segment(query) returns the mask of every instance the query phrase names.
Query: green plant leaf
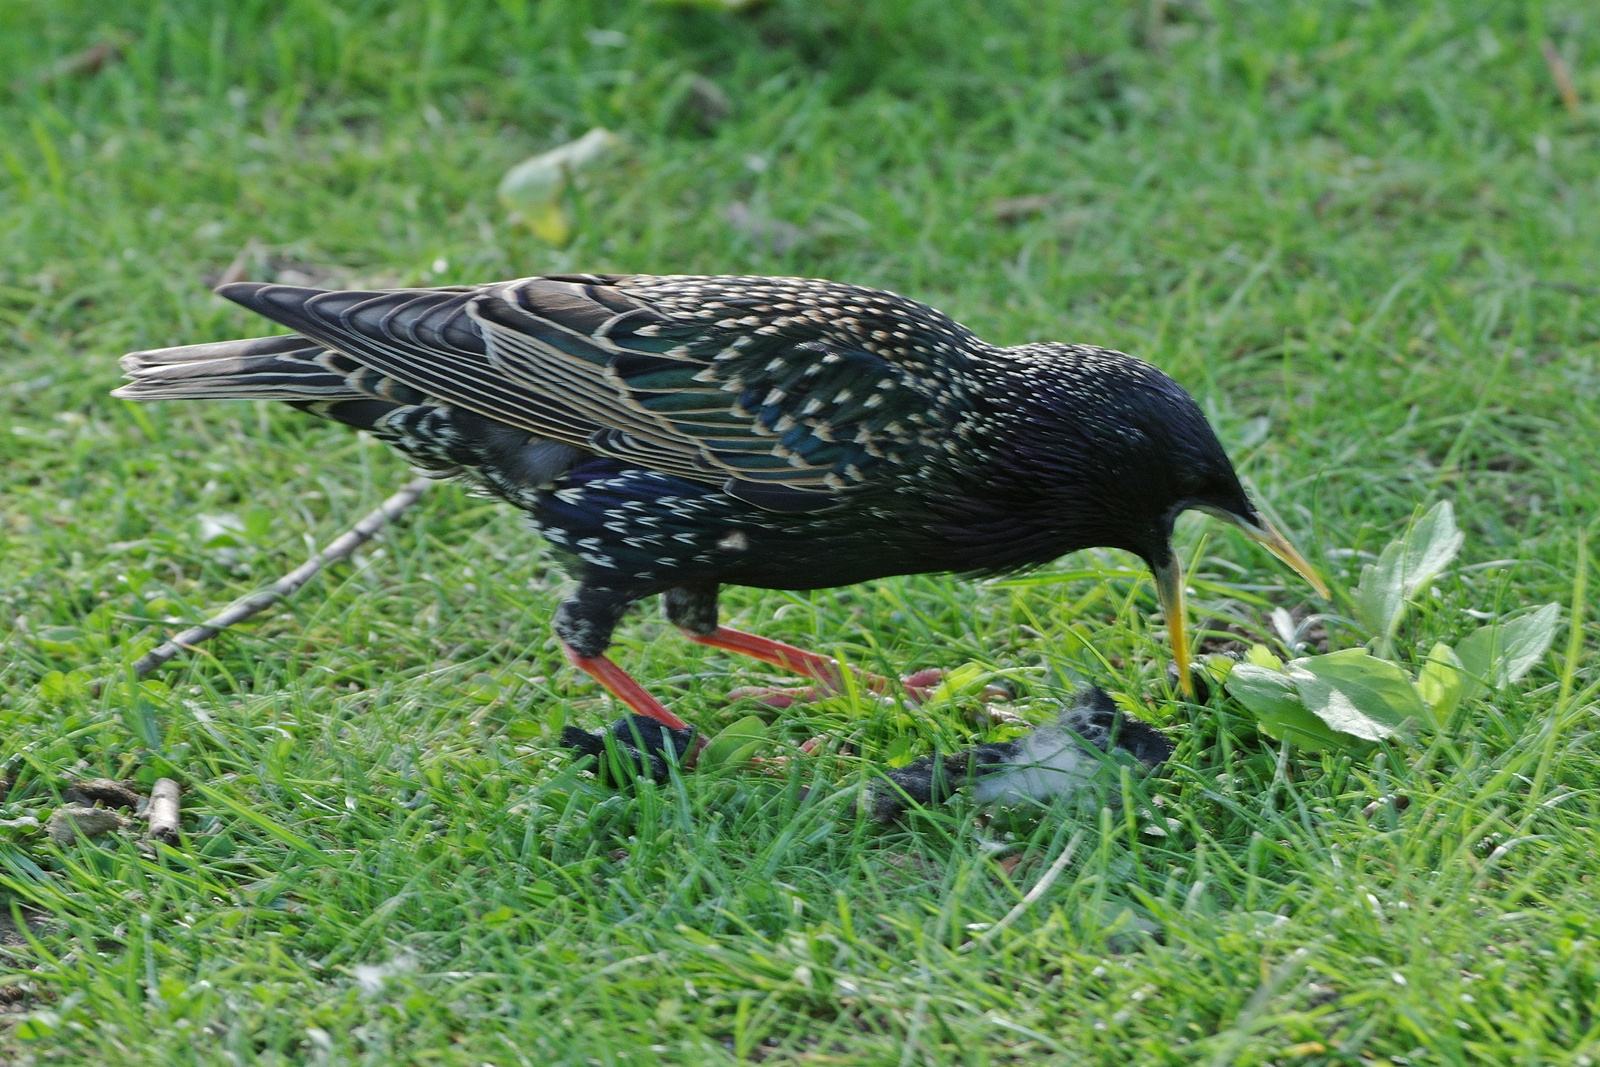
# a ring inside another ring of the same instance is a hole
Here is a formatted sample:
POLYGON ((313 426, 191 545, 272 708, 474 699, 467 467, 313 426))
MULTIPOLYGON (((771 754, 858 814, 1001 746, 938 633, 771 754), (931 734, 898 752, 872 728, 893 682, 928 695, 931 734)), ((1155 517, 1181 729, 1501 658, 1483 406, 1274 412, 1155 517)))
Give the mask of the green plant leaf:
POLYGON ((1361 746, 1355 738, 1340 735, 1305 707, 1292 680, 1281 672, 1252 663, 1238 663, 1231 671, 1225 684, 1227 692, 1255 716, 1259 728, 1273 738, 1288 741, 1310 752, 1332 749, 1347 750, 1361 746))
POLYGON ((241 537, 245 532, 245 522, 235 514, 224 513, 222 514, 201 514, 196 517, 198 529, 198 539, 202 547, 209 549, 240 546, 243 542, 241 537))
POLYGON ((1284 662, 1265 645, 1258 643, 1252 645, 1244 655, 1245 662, 1274 671, 1281 671, 1284 662))
POLYGON ((257 508, 246 512, 243 518, 243 532, 252 543, 266 543, 278 514, 274 509, 257 508))
POLYGON ((60 671, 51 671, 40 679, 39 690, 42 697, 51 702, 59 702, 71 696, 81 695, 85 688, 80 681, 60 671))
POLYGON ((1560 606, 1551 602, 1530 613, 1506 622, 1491 624, 1472 633, 1456 647, 1465 675, 1461 701, 1473 699, 1486 688, 1499 690, 1522 680, 1548 651, 1560 621, 1560 606))
POLYGON ((985 687, 994 676, 994 671, 980 664, 969 662, 946 670, 938 682, 918 704, 922 709, 934 709, 950 703, 979 697, 985 687))
POLYGON ((597 126, 578 139, 523 161, 506 172, 498 186, 499 200, 543 240, 553 245, 564 245, 571 236, 572 222, 563 204, 563 196, 575 173, 592 166, 612 151, 619 142, 618 135, 597 126))
POLYGON ((1410 720, 1429 722, 1428 711, 1405 672, 1394 663, 1371 656, 1362 649, 1351 649, 1320 656, 1296 659, 1287 665, 1287 672, 1306 708, 1334 730, 1372 743, 1395 735, 1410 720))
POLYGON ((1396 623, 1403 608, 1402 560, 1404 545, 1397 541, 1386 546, 1376 563, 1362 566, 1360 585, 1351 591, 1355 618, 1369 634, 1382 635, 1388 632, 1391 623, 1396 623))
POLYGON ((41 1040, 54 1034, 59 1027, 61 1020, 56 1012, 48 1010, 39 1010, 25 1016, 17 1022, 13 1031, 17 1039, 28 1042, 41 1040))
POLYGON ((1519 683, 1538 664, 1550 647, 1560 622, 1560 605, 1553 602, 1542 606, 1534 611, 1505 623, 1502 660, 1504 671, 1504 685, 1519 683))
POLYGON ((505 727, 506 735, 514 741, 524 742, 544 736, 544 729, 537 721, 529 719, 519 719, 508 722, 505 727))
POLYGON ((887 765, 894 768, 904 766, 912 761, 912 748, 910 736, 906 734, 900 734, 888 747, 883 758, 887 765))
POLYGON ((1461 660, 1449 645, 1439 642, 1432 647, 1419 673, 1416 684, 1419 695, 1428 706, 1434 728, 1444 728, 1460 703, 1466 680, 1461 660))
POLYGON ((50 626, 40 630, 32 636, 32 643, 43 652, 64 658, 81 658, 86 649, 85 636, 81 629, 69 626, 50 626))
POLYGON ((1352 593, 1357 621, 1380 641, 1380 647, 1386 654, 1411 599, 1453 561, 1465 538, 1455 522, 1450 501, 1441 501, 1411 524, 1405 536, 1387 545, 1377 562, 1363 567, 1360 585, 1352 593))
POLYGON ((764 744, 768 742, 766 723, 759 716, 749 715, 726 727, 713 738, 699 757, 698 766, 709 769, 726 765, 736 765, 749 759, 764 744))

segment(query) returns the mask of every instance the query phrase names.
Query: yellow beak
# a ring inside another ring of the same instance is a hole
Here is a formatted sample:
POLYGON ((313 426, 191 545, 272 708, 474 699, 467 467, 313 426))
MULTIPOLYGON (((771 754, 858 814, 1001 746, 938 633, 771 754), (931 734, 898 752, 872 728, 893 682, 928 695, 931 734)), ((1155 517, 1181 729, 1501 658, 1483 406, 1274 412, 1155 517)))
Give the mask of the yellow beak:
POLYGON ((1260 544, 1311 584, 1323 599, 1331 599, 1331 592, 1323 579, 1296 548, 1264 517, 1258 517, 1255 524, 1229 513, 1213 511, 1211 513, 1234 525, 1260 544))
POLYGON ((1153 568, 1159 600, 1166 620, 1181 692, 1187 697, 1195 695, 1190 670, 1190 657, 1185 622, 1185 598, 1182 568, 1175 555, 1168 566, 1153 568))
MULTIPOLYGON (((1193 697, 1194 691, 1190 670, 1190 655, 1185 623, 1185 605, 1184 584, 1181 566, 1175 556, 1167 566, 1153 569, 1159 600, 1165 616, 1181 691, 1187 697, 1193 697)), ((1220 509, 1204 507, 1204 511, 1242 530, 1311 584, 1322 598, 1331 600, 1331 593, 1325 582, 1298 550, 1265 518, 1259 517, 1251 521, 1220 509)))

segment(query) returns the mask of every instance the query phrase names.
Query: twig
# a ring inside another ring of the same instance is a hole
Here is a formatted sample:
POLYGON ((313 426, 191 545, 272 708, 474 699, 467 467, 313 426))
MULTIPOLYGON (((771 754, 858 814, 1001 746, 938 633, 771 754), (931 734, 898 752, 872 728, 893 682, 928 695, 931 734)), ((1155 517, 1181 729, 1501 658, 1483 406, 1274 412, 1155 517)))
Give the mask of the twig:
POLYGON ((172 846, 179 843, 180 797, 178 782, 169 778, 160 778, 153 785, 147 810, 148 826, 148 837, 172 846))
POLYGON ((259 255, 262 247, 256 236, 251 236, 218 278, 217 286, 225 285, 245 280, 253 262, 259 255))
MULTIPOLYGON (((253 616, 295 592, 328 564, 346 558, 358 547, 373 537, 382 526, 414 504, 434 481, 418 476, 306 562, 267 588, 238 599, 222 611, 199 625, 186 630, 148 652, 133 664, 135 677, 143 677, 174 658, 182 651, 210 639, 229 627, 253 616)), ((92 692, 99 693, 105 679, 92 685, 92 692)))
POLYGON ((41 69, 30 79, 25 77, 17 79, 12 83, 13 91, 22 93, 30 83, 44 85, 57 80, 77 76, 91 76, 99 72, 108 62, 121 57, 124 51, 133 41, 133 36, 120 32, 56 61, 41 69))
POLYGON ((1541 40, 1541 51, 1566 109, 1575 118, 1581 117, 1581 101, 1566 63, 1553 43, 1548 37, 1541 40))
POLYGON ((1044 895, 1069 863, 1082 839, 1083 834, 1081 830, 1074 834, 1047 871, 1019 902, 1001 919, 991 927, 975 942, 969 943, 978 946, 986 945, 1004 929, 1019 918, 1044 895))
POLYGON ((1600 287, 1560 281, 1534 281, 1533 285, 1575 295, 1586 296, 1593 296, 1600 295, 1600 287))
POLYGON ((1165 43, 1163 34, 1166 11, 1166 0, 1149 0, 1146 9, 1146 23, 1143 34, 1143 42, 1148 50, 1159 55, 1165 51, 1165 43))
POLYGON ((1571 606, 1569 610, 1569 635, 1566 657, 1560 676, 1560 685, 1555 707, 1564 711, 1572 694, 1577 667, 1580 661, 1584 642, 1584 622, 1586 589, 1589 558, 1586 528, 1579 527, 1577 533, 1577 557, 1571 606))

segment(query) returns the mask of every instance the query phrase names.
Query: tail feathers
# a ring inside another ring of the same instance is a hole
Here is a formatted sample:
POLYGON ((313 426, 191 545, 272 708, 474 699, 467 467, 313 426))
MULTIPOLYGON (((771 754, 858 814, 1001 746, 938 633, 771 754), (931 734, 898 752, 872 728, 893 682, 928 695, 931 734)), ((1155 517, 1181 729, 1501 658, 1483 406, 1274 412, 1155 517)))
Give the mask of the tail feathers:
POLYGON ((421 394, 362 366, 344 354, 298 335, 290 335, 208 343, 131 353, 123 357, 120 364, 130 381, 111 394, 120 398, 139 401, 193 399, 247 399, 304 402, 374 398, 414 404, 421 394))

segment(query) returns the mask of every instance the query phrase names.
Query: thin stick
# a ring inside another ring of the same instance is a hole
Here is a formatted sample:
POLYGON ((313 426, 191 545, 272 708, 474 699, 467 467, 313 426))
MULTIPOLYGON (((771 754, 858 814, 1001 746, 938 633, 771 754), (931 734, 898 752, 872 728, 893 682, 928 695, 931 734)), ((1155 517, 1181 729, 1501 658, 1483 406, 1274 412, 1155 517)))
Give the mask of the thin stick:
POLYGON ((305 563, 266 588, 241 598, 201 624, 184 631, 142 656, 133 666, 135 677, 143 677, 174 658, 182 651, 210 639, 229 627, 253 616, 297 591, 328 564, 344 559, 376 534, 381 527, 415 503, 434 480, 418 476, 305 563))
POLYGON ((149 838, 175 847, 179 841, 179 829, 180 807, 178 782, 169 778, 160 778, 153 785, 147 810, 149 838))
POLYGON ((1083 834, 1081 830, 1073 835, 1051 866, 1023 898, 1000 920, 980 937, 974 944, 980 946, 988 944, 1004 929, 1019 918, 1044 895, 1069 863, 1082 839, 1083 834))
POLYGON ((1541 40, 1541 51, 1565 107, 1574 118, 1582 117, 1581 101, 1567 65, 1554 44, 1548 37, 1541 40))
POLYGON ((1577 532, 1577 559, 1569 618, 1569 631, 1565 662, 1562 669, 1559 691, 1555 707, 1564 711, 1573 688, 1576 671, 1584 641, 1584 621, 1587 573, 1589 558, 1587 546, 1587 531, 1580 527, 1577 532))
POLYGON ((217 286, 225 285, 240 281, 247 280, 246 276, 261 250, 261 244, 255 236, 251 235, 218 279, 217 286))

